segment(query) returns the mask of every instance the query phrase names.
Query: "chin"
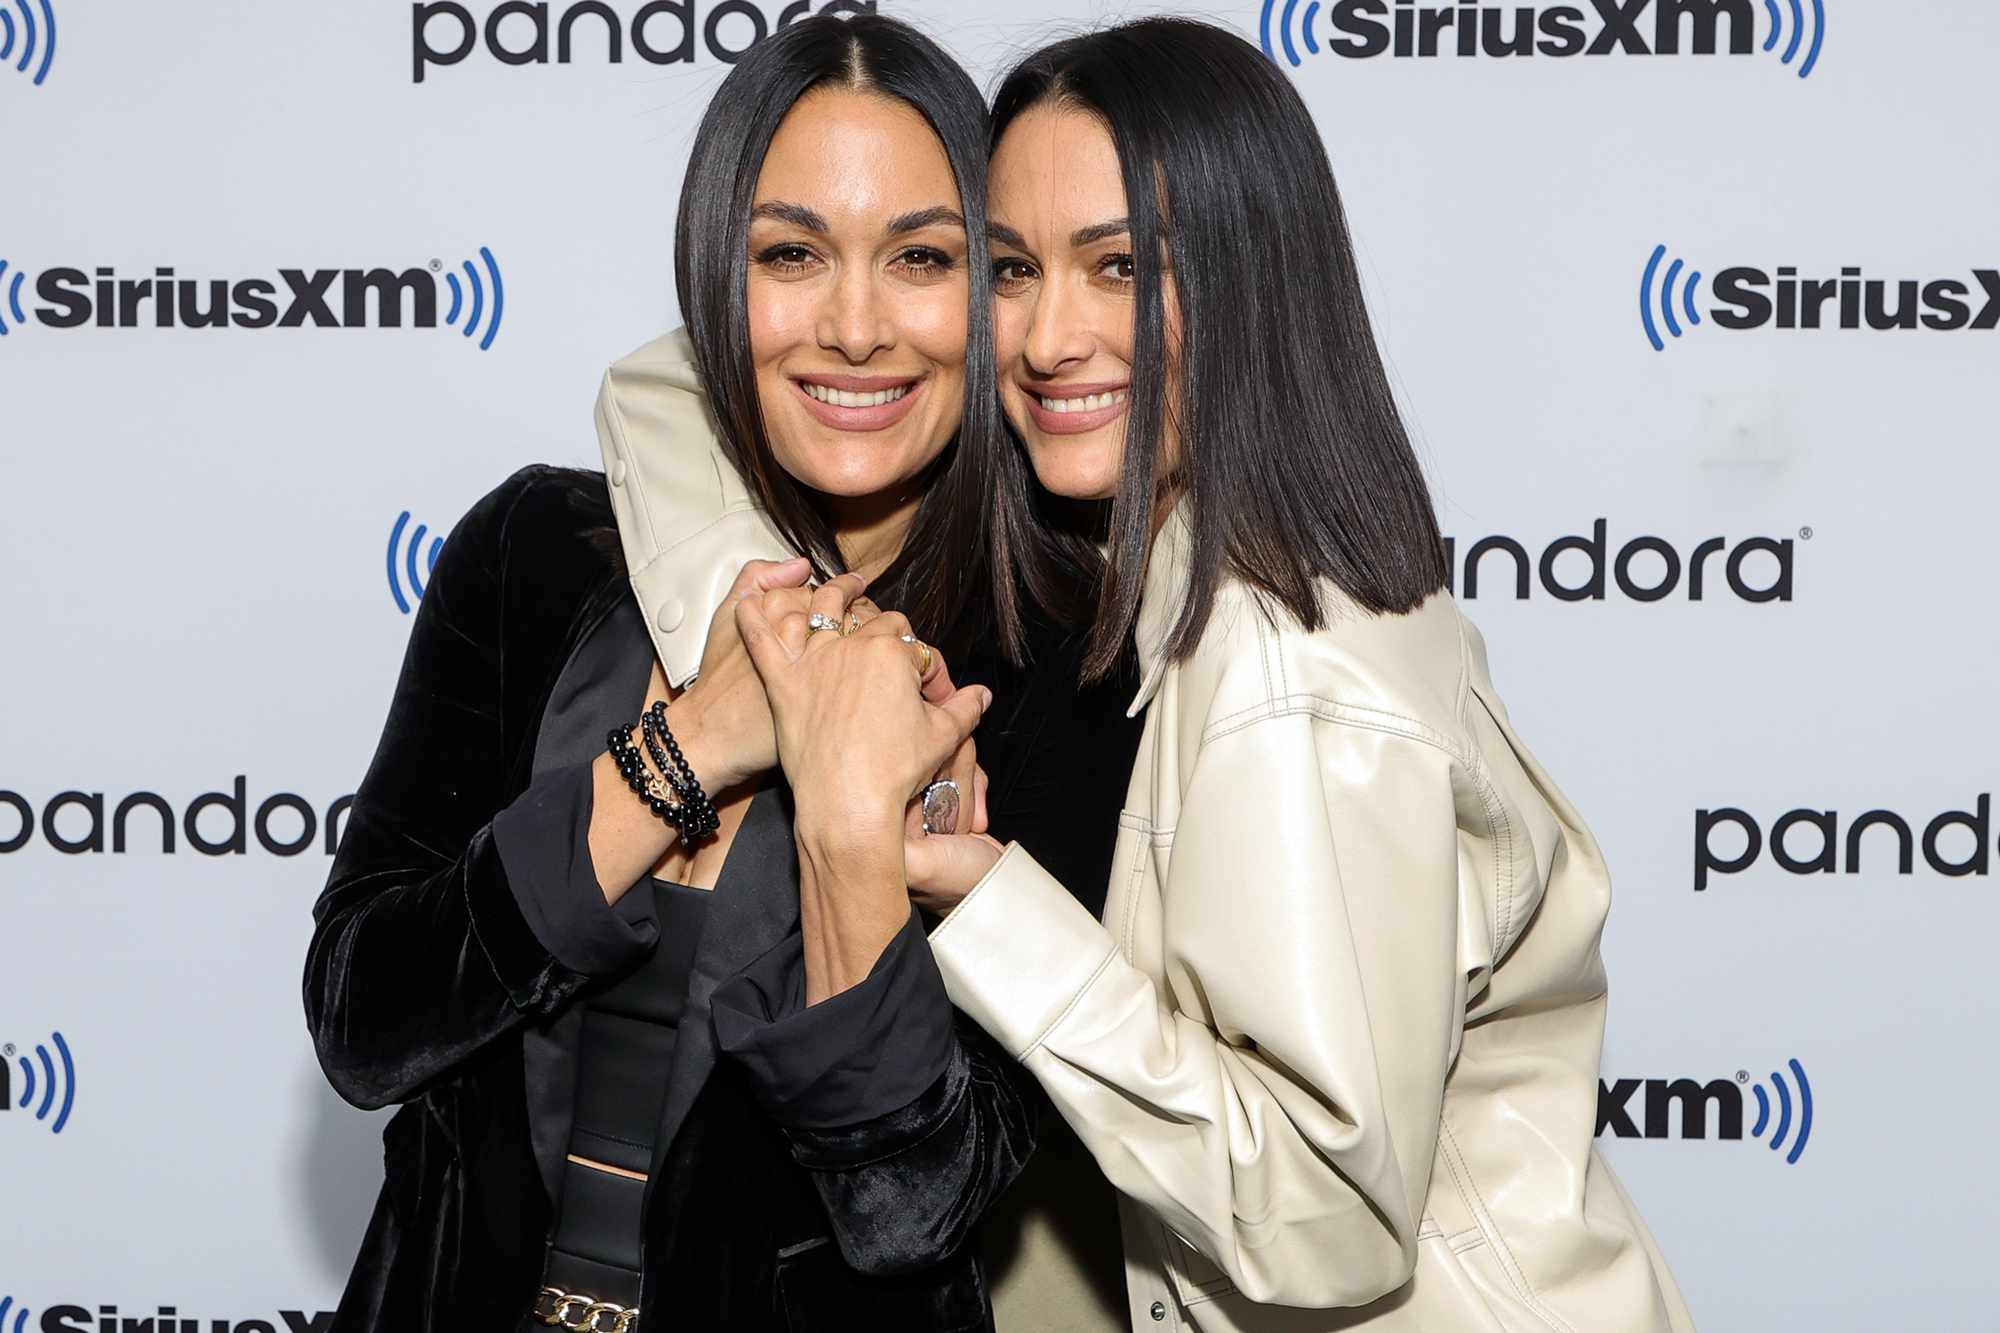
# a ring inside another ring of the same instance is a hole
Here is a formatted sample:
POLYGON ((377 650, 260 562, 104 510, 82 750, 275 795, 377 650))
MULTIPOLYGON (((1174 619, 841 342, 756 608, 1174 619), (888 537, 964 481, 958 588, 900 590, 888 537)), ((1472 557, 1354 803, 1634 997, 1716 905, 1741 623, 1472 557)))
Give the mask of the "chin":
POLYGON ((1119 489, 1122 448, 1100 448, 1074 443, 1041 442, 1028 445, 1027 452, 1038 481, 1045 490, 1064 498, 1078 500, 1100 500, 1114 497, 1119 489))

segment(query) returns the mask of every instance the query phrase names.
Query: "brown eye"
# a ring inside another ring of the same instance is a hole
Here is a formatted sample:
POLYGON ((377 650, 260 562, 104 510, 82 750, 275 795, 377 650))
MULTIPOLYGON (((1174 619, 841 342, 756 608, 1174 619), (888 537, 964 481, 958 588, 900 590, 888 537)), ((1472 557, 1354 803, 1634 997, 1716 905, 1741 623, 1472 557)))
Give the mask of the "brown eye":
POLYGON ((929 247, 914 247, 901 253, 895 262, 907 272, 917 277, 928 278, 938 277, 950 273, 955 266, 952 257, 942 251, 929 247))
POLYGON ((996 292, 1002 295, 1014 295, 1025 289, 1034 279, 1036 274, 1032 266, 1025 261, 1014 258, 1002 258, 993 262, 993 281, 996 292))
POLYGON ((1100 265, 1100 272, 1123 282, 1133 281, 1137 275, 1133 257, 1129 254, 1119 253, 1106 256, 1100 265))
POLYGON ((780 274, 794 274, 803 272, 816 257, 808 247, 794 243, 782 243, 768 247, 757 255, 757 263, 780 274))

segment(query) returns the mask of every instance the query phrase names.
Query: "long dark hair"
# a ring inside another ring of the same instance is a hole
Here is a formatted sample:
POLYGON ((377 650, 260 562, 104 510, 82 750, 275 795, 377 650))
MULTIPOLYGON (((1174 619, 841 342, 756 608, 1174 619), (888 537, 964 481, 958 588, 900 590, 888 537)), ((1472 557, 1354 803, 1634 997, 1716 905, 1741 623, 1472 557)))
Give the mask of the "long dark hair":
MULTIPOLYGON (((802 96, 824 86, 850 88, 900 100, 924 117, 940 141, 955 179, 967 230, 970 293, 963 424, 935 466, 899 557, 870 590, 955 658, 991 617, 984 603, 993 551, 991 514, 1001 470, 1025 471, 1004 445, 997 406, 991 326, 991 275, 985 226, 986 112, 973 80, 940 47, 905 23, 864 13, 853 17, 818 16, 793 23, 747 53, 722 82, 700 124, 680 197, 675 248, 676 293, 726 452, 783 535, 825 575, 845 569, 832 524, 810 490, 787 475, 772 453, 757 393, 747 314, 748 231, 756 181, 777 126, 802 96)), ((1019 604, 1009 591, 994 609, 1003 627, 1019 627, 1019 604)))
POLYGON ((1135 351, 1121 483, 1109 515, 1109 547, 1085 664, 1086 675, 1099 678, 1114 666, 1136 616, 1151 537, 1161 426, 1176 420, 1193 531, 1192 584, 1166 647, 1170 657, 1184 659, 1200 639, 1225 572, 1242 579, 1311 630, 1327 620, 1314 583, 1324 577, 1373 614, 1408 611, 1445 584, 1448 570, 1426 482, 1397 411, 1367 316, 1352 247, 1330 164, 1310 114, 1288 80, 1249 43, 1218 26, 1158 17, 1064 40, 1031 55, 1010 73, 995 96, 992 145, 1024 110, 1053 102, 1093 113, 1107 126, 1120 160, 1136 274, 1135 351), (1183 328, 1178 402, 1166 402, 1167 361, 1159 255, 1170 257, 1183 328))

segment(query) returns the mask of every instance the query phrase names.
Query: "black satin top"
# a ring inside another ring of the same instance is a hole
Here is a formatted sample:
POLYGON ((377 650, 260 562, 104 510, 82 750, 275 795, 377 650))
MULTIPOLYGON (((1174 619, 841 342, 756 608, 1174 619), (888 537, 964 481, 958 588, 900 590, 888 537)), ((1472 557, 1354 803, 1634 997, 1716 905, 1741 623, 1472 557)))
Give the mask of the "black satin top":
POLYGON ((552 1285, 626 1305, 635 1305, 639 1298, 643 1205, 665 1099, 666 1079, 686 1002, 688 981, 707 914, 709 892, 650 878, 629 892, 651 892, 660 929, 659 944, 644 964, 586 1004, 581 1029, 571 1131, 546 1276, 552 1285), (618 1168, 616 1173, 583 1164, 577 1156, 618 1168))

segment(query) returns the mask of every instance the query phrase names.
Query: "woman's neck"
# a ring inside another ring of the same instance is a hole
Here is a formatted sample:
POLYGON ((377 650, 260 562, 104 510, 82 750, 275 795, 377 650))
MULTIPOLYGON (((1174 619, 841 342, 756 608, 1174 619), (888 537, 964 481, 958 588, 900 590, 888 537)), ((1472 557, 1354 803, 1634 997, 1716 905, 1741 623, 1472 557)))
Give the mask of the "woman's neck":
POLYGON ((836 540, 847 568, 871 580, 879 576, 900 554, 921 500, 921 490, 897 491, 861 497, 826 497, 827 512, 834 528, 836 540))

